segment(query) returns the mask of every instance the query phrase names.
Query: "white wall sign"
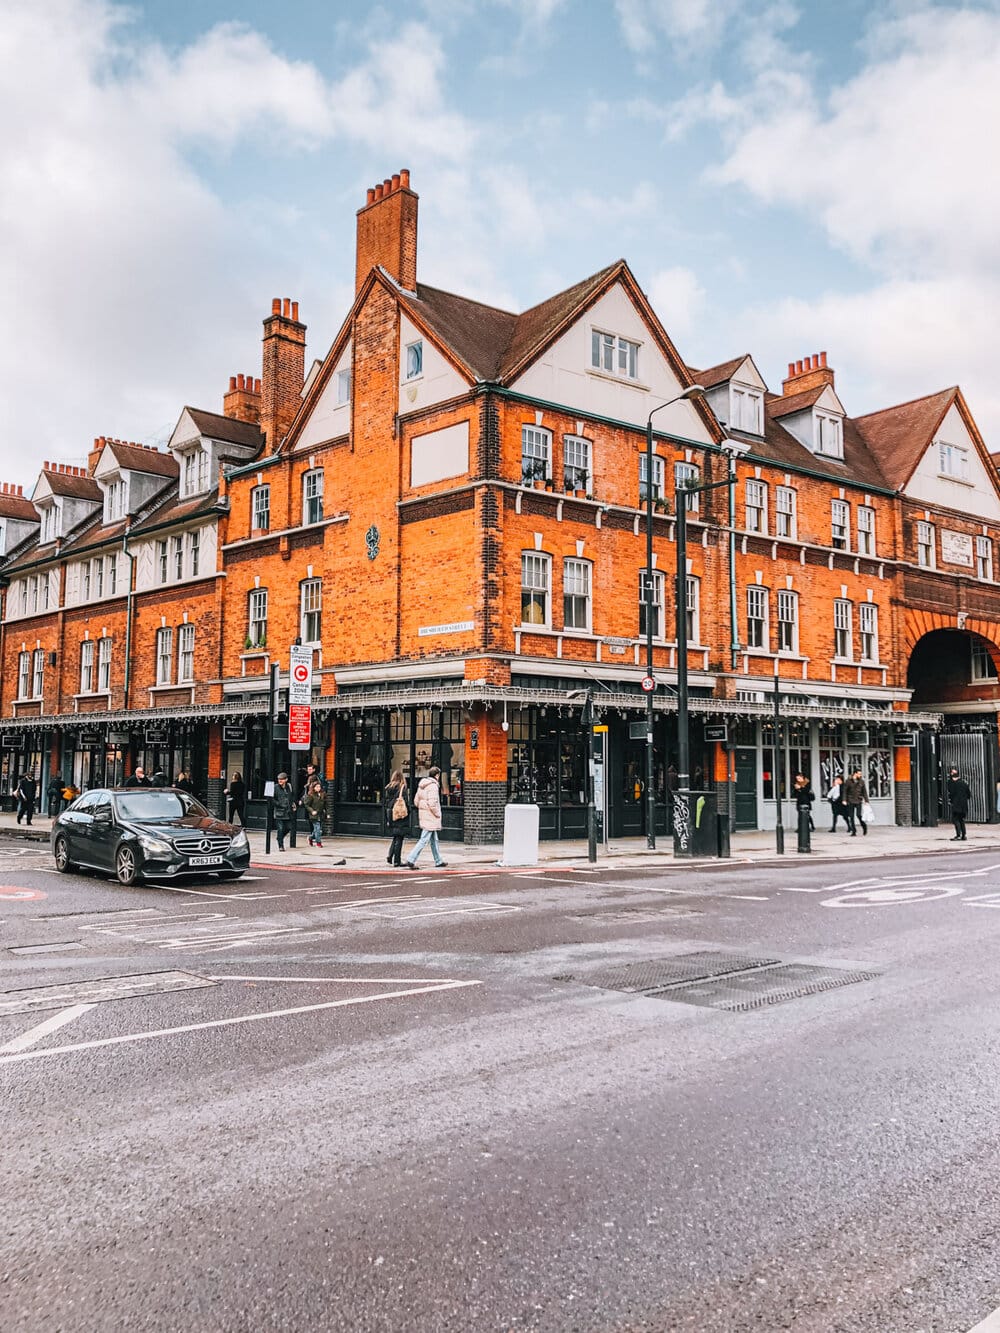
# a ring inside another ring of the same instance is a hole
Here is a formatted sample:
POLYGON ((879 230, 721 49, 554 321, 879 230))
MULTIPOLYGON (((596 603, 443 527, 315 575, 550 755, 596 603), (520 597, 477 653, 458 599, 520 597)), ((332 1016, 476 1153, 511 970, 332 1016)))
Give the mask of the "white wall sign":
POLYGON ((941 558, 943 562, 971 567, 973 563, 973 543, 970 535, 950 530, 942 529, 940 537, 941 558))
POLYGON ((465 621, 418 628, 418 636, 421 637, 462 632, 474 630, 475 626, 475 621, 465 621))

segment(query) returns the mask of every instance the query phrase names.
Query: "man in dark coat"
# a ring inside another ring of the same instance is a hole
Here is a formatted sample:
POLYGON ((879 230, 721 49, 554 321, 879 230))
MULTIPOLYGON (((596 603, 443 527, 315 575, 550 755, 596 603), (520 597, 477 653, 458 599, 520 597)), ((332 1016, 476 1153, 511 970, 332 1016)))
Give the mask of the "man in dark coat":
POLYGON ((278 776, 272 800, 273 804, 273 812, 279 850, 285 851, 285 840, 289 835, 296 814, 297 806, 287 773, 281 772, 278 776))
POLYGON ((867 826, 862 815, 863 804, 869 800, 869 794, 860 768, 855 768, 851 775, 842 782, 841 796, 851 836, 856 836, 856 823, 860 823, 863 834, 867 835, 867 826))
POLYGON ((23 816, 27 825, 31 825, 36 801, 37 789, 34 777, 29 772, 22 775, 18 784, 16 793, 18 800, 17 824, 20 824, 23 816))
POLYGON ((961 777, 957 768, 951 767, 947 787, 947 792, 955 834, 951 841, 966 840, 966 817, 971 799, 971 790, 967 782, 961 777))
POLYGON ((126 788, 145 787, 149 787, 153 785, 145 774, 145 770, 142 766, 138 766, 124 784, 126 788))

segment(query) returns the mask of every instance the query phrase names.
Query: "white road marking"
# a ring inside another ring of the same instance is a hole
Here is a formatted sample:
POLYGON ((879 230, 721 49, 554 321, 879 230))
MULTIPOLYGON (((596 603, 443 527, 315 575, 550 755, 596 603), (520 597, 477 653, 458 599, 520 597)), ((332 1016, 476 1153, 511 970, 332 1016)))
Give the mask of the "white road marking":
POLYGON ((483 983, 477 981, 444 980, 431 985, 367 996, 350 998, 256 1014, 252 1014, 138 1033, 126 1034, 84 1042, 0 1056, 0 1065, 52 1057, 75 1052, 162 1038, 198 1031, 252 1023, 279 1018, 418 995, 478 986, 483 983))
POLYGON ((768 897, 764 896, 752 895, 746 894, 742 895, 730 894, 710 894, 706 896, 741 901, 745 900, 754 901, 769 901, 768 897))
POLYGON ((49 1034, 65 1026, 96 1006, 93 1004, 85 1003, 76 1005, 55 1014, 36 1026, 0 1047, 0 1055, 12 1054, 25 1050, 49 1034))
MULTIPOLYGON (((434 918, 447 915, 476 913, 489 911, 500 912, 519 912, 523 910, 517 906, 488 903, 448 909, 437 909, 433 907, 415 913, 397 914, 393 918, 400 921, 421 918, 434 918)), ((432 900, 436 902, 449 900, 432 900)))
MULTIPOLYGON (((186 888, 172 884, 159 883, 155 886, 169 892, 188 894, 211 899, 239 901, 250 895, 230 894, 218 892, 211 892, 186 888)), ((274 894, 272 895, 253 895, 257 897, 268 897, 277 898, 285 896, 284 894, 274 894)))
POLYGON ((336 977, 306 977, 272 976, 237 974, 208 975, 209 980, 222 982, 234 981, 275 982, 357 985, 371 984, 412 985, 431 985, 441 981, 441 978, 382 978, 364 977, 358 978, 336 977))
POLYGON ((784 886, 778 886, 778 892, 808 893, 811 894, 816 893, 826 893, 832 890, 827 887, 813 888, 784 886))
POLYGON ((992 1313, 968 1332, 970 1333, 1000 1333, 1000 1307, 992 1313))
POLYGON ((923 903, 961 895, 964 890, 959 886, 936 884, 887 885, 850 891, 837 898, 826 900, 821 905, 825 907, 882 907, 886 906, 923 903))

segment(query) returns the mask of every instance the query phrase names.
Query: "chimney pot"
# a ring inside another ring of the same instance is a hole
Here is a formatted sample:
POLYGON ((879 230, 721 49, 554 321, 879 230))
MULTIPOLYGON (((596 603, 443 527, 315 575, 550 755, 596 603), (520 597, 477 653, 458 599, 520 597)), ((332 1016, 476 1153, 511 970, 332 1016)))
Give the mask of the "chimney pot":
POLYGON ((803 364, 803 360, 799 359, 796 363, 796 374, 802 374, 804 369, 803 364))
POLYGON ((235 391, 236 387, 236 376, 230 376, 229 381, 229 392, 235 391))
POLYGON ((286 297, 283 303, 283 317, 287 319, 290 318, 290 299, 286 297))
POLYGON ((374 201, 376 202, 381 200, 383 196, 383 186, 381 184, 374 186, 374 201))
POLYGON ((291 312, 292 310, 291 318, 297 322, 299 317, 298 314, 298 301, 292 301, 291 306, 291 312))
POLYGON ((370 187, 367 189, 366 206, 370 206, 375 200, 375 191, 374 187, 370 187))
POLYGON ((261 390, 261 381, 259 377, 254 380, 254 394, 260 394, 261 390))
POLYGON ((393 192, 400 188, 401 178, 400 173, 394 173, 391 180, 391 187, 393 192))
POLYGON ((826 369, 827 363, 827 351, 823 351, 819 354, 820 358, 820 366, 826 369))
POLYGON ((410 173, 409 169, 401 169, 400 174, 400 184, 402 188, 409 189, 410 185, 410 173))
POLYGON ((245 389, 245 375, 241 372, 237 377, 237 388, 241 391, 245 389))
POLYGON ((274 298, 272 301, 272 315, 281 315, 281 302, 280 298, 274 298))
POLYGON ((791 378, 794 374, 794 362, 788 362, 787 378, 791 378))

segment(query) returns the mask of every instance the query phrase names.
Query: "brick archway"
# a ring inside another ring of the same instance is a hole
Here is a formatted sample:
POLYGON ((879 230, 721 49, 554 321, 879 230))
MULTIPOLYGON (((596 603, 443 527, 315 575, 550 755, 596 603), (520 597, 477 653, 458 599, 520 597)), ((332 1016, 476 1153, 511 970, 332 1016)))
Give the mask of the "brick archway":
POLYGON ((965 633, 977 636, 987 643, 992 659, 1000 671, 1000 624, 961 613, 946 614, 922 610, 907 609, 904 616, 903 639, 903 649, 905 660, 908 665, 919 641, 931 633, 942 630, 965 633))

